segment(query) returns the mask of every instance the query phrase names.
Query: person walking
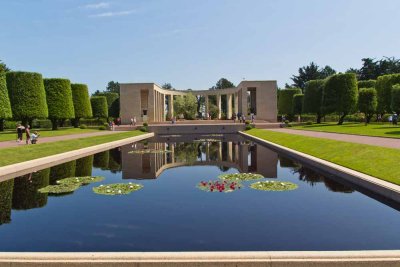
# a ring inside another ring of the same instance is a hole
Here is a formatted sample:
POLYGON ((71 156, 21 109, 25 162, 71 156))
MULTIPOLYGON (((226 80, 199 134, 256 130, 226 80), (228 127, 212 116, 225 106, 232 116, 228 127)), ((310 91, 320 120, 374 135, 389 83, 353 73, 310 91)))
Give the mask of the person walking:
POLYGON ((133 126, 136 126, 137 120, 136 116, 134 116, 133 119, 133 126))
POLYGON ((134 119, 132 117, 130 120, 130 126, 132 127, 134 123, 133 124, 134 119))
POLYGON ((18 143, 22 142, 23 138, 23 133, 24 127, 20 124, 19 123, 16 129, 17 133, 17 141, 18 143))
POLYGON ((30 125, 27 125, 25 129, 26 139, 26 144, 28 145, 30 141, 31 136, 30 135, 30 125))
POLYGON ((397 113, 394 113, 393 115, 392 122, 393 120, 393 125, 397 125, 398 121, 398 117, 397 113))

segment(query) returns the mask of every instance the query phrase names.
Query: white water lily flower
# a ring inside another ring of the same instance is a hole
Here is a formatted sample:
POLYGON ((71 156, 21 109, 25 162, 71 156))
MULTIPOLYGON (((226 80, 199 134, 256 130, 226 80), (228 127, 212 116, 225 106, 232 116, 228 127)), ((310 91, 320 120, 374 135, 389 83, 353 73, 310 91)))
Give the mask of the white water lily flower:
POLYGON ((108 190, 105 192, 109 193, 112 191, 108 190))
POLYGON ((129 188, 133 188, 133 186, 129 186, 129 188))
POLYGON ((120 190, 118 190, 118 193, 121 194, 123 192, 120 190))
POLYGON ((101 184, 100 187, 101 187, 105 186, 101 184))

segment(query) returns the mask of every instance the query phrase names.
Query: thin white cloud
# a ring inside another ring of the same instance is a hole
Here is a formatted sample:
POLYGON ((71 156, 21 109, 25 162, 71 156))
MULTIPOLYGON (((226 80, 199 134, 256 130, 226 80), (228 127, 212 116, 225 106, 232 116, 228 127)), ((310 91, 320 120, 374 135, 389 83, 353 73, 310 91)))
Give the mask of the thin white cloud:
POLYGON ((95 14, 89 15, 90 18, 94 18, 109 17, 121 16, 128 15, 132 14, 136 12, 136 10, 127 10, 125 11, 111 12, 107 12, 95 14))
POLYGON ((98 3, 90 4, 83 6, 83 8, 90 9, 97 9, 108 8, 110 5, 110 3, 106 2, 100 2, 98 3))

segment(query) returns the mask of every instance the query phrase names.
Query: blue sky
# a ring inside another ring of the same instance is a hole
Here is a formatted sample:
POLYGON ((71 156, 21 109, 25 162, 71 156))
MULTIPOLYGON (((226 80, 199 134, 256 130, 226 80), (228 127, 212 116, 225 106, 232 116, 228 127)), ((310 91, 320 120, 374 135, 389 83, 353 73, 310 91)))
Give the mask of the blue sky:
POLYGON ((0 22, 2 26, 0 33, 0 58, 14 70, 36 71, 42 73, 44 77, 67 77, 73 82, 87 83, 91 91, 104 89, 108 81, 131 82, 155 82, 159 84, 169 82, 178 89, 208 89, 221 77, 225 77, 237 84, 244 78, 248 80, 278 80, 278 85, 282 87, 299 68, 313 61, 320 65, 328 65, 341 72, 350 67, 360 67, 362 57, 380 58, 384 56, 400 57, 400 0, 369 1, 365 0, 283 0, 277 1, 260 0, 175 0, 97 0, 0 0, 0 22))

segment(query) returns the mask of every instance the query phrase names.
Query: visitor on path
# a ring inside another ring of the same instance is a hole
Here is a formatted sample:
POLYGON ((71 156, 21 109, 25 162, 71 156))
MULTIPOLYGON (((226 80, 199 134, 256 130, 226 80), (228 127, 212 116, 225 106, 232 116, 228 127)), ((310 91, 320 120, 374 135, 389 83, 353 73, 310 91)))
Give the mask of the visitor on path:
POLYGON ((25 129, 26 139, 26 144, 28 145, 30 141, 30 136, 31 138, 30 133, 30 125, 27 125, 25 129))
POLYGON ((136 126, 137 120, 135 115, 133 118, 133 126, 136 126))
POLYGON ((133 118, 131 118, 130 121, 130 125, 132 128, 133 124, 133 118))
POLYGON ((397 113, 394 113, 393 116, 392 121, 393 119, 393 125, 397 125, 398 121, 398 117, 397 113))
POLYGON ((121 119, 119 116, 117 119, 117 126, 120 126, 121 124, 121 119))
POLYGON ((236 123, 236 113, 233 113, 232 116, 233 123, 236 123))
POLYGON ((244 115, 242 115, 242 122, 245 123, 246 123, 246 116, 244 115))
POLYGON ((24 127, 20 124, 18 124, 16 131, 17 129, 17 141, 18 143, 22 142, 23 137, 23 133, 24 127))
POLYGON ((239 111, 237 114, 237 116, 239 123, 242 123, 242 115, 239 111))
POLYGON ((254 113, 251 113, 251 122, 253 125, 254 121, 254 113))
POLYGON ((31 136, 31 144, 36 144, 39 136, 41 135, 36 131, 34 131, 34 132, 31 136))
POLYGON ((391 114, 388 118, 389 123, 391 124, 393 119, 393 117, 391 114))
POLYGON ((209 119, 209 115, 208 111, 205 115, 205 119, 208 120, 209 119))
POLYGON ((382 121, 382 117, 381 114, 378 114, 377 118, 377 122, 381 122, 382 121))

